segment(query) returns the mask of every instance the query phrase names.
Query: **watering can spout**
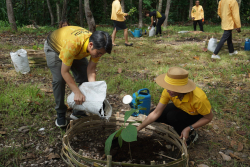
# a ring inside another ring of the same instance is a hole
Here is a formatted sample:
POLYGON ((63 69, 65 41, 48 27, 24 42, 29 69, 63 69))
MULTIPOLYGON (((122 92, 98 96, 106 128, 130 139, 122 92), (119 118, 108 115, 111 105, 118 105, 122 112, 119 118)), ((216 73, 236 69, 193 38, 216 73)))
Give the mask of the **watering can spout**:
POLYGON ((135 36, 135 34, 132 30, 131 32, 131 29, 128 30, 133 34, 131 35, 135 36))

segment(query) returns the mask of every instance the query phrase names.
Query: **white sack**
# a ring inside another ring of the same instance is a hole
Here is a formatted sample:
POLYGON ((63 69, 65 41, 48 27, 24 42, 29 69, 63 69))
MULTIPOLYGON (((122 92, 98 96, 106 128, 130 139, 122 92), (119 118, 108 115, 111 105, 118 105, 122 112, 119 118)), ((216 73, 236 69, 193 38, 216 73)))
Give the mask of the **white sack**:
MULTIPOLYGON (((156 34, 155 29, 155 27, 153 25, 149 31, 149 37, 151 37, 155 35, 156 34)), ((149 27, 148 28, 149 30, 149 27)))
POLYGON ((16 72, 21 72, 23 74, 27 74, 30 70, 29 63, 27 55, 27 51, 23 49, 21 49, 16 52, 11 52, 10 55, 15 68, 16 72))
POLYGON ((215 38, 210 38, 207 49, 212 52, 214 52, 217 46, 217 39, 215 38))
POLYGON ((180 31, 178 32, 179 34, 184 33, 189 33, 189 31, 180 31))
POLYGON ((73 92, 68 96, 67 100, 68 106, 72 108, 81 111, 85 111, 94 114, 98 115, 102 118, 109 119, 112 113, 112 108, 107 100, 104 99, 106 99, 106 95, 107 85, 105 81, 97 81, 95 82, 86 82, 79 86, 79 88, 82 93, 85 97, 85 102, 84 102, 80 105, 76 105, 74 99, 74 94, 73 92), (99 112, 102 107, 103 109, 103 101, 105 104, 105 111, 102 110, 101 115, 99 112), (107 116, 104 116, 104 112, 105 114, 107 116))

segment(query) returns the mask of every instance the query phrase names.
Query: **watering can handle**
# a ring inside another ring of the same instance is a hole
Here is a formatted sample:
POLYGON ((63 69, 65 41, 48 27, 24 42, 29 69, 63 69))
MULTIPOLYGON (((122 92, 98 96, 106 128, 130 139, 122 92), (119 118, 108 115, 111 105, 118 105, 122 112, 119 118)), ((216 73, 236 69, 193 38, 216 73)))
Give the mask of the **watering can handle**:
POLYGON ((150 89, 145 88, 138 90, 138 92, 136 93, 140 94, 140 92, 146 90, 148 94, 150 93, 149 90, 150 89))

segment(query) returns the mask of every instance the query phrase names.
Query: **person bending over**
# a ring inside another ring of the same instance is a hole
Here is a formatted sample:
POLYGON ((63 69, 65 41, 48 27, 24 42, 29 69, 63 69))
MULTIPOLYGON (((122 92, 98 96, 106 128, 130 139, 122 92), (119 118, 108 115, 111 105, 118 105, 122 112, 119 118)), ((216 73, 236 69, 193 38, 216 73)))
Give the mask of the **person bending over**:
MULTIPOLYGON (((44 49, 46 56, 47 64, 52 74, 53 78, 52 84, 53 86, 53 92, 56 104, 57 118, 55 122, 56 126, 61 127, 67 126, 67 123, 65 115, 68 107, 64 104, 65 90, 65 84, 67 83, 70 88, 75 94, 74 99, 75 103, 78 105, 82 104, 85 100, 85 96, 81 92, 76 84, 77 82, 79 85, 84 82, 92 82, 96 81, 96 69, 97 63, 101 56, 107 53, 111 54, 112 48, 112 43, 111 36, 107 32, 99 31, 95 31, 93 34, 87 30, 81 27, 73 26, 67 26, 54 31, 47 38, 45 42, 44 49), (69 71, 71 70, 74 76, 76 83, 75 82, 69 71), (90 60, 88 63, 87 57, 90 56, 90 60)), ((73 110, 73 112, 70 117, 73 119, 77 119, 77 116, 85 115, 85 113, 80 111, 73 110)))
POLYGON ((219 55, 218 54, 221 49, 226 41, 228 41, 227 42, 229 53, 230 56, 238 54, 238 52, 234 50, 234 48, 232 40, 232 30, 235 29, 239 32, 241 32, 241 25, 239 9, 238 2, 235 0, 222 0, 219 2, 218 9, 218 15, 220 16, 221 20, 221 27, 224 31, 224 33, 212 56, 210 57, 213 59, 221 59, 219 55))
POLYGON ((128 29, 125 23, 126 18, 124 17, 127 16, 128 16, 128 14, 123 12, 121 7, 120 0, 114 0, 112 4, 112 7, 111 20, 113 20, 114 25, 114 29, 112 35, 112 42, 113 46, 119 46, 115 44, 115 40, 117 31, 122 30, 124 30, 125 44, 125 46, 132 46, 133 44, 128 42, 128 29))
POLYGON ((198 22, 200 29, 200 31, 203 31, 204 32, 203 28, 204 12, 203 8, 200 4, 199 6, 199 1, 197 0, 195 4, 197 4, 192 8, 191 15, 193 21, 194 31, 196 31, 196 26, 198 22))
POLYGON ((164 123, 169 125, 173 127, 178 134, 186 141, 188 145, 192 143, 198 139, 198 133, 194 130, 207 124, 212 120, 213 116, 210 103, 206 95, 200 88, 196 87, 195 83, 188 79, 188 71, 178 67, 171 67, 166 74, 159 75, 156 79, 156 83, 160 86, 164 88, 160 101, 157 106, 142 123, 142 124, 137 127, 138 131, 155 121, 164 123), (174 103, 169 103, 170 100, 174 103))
POLYGON ((160 34, 161 36, 162 32, 161 25, 163 24, 166 18, 165 14, 163 13, 161 13, 157 11, 151 11, 153 12, 146 11, 145 14, 146 17, 150 17, 151 19, 150 29, 149 27, 150 30, 151 28, 154 24, 154 21, 157 22, 156 25, 156 35, 160 34))

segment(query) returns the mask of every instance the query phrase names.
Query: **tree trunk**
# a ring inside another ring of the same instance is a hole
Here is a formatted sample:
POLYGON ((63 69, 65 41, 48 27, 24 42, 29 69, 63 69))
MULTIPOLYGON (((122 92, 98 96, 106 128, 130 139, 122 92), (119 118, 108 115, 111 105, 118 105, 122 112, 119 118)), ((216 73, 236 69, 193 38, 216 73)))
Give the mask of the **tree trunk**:
POLYGON ((56 2, 57 16, 57 20, 58 24, 59 24, 61 20, 60 13, 60 1, 58 1, 56 2))
POLYGON ((12 30, 16 31, 17 33, 17 28, 15 19, 14 14, 13 8, 11 0, 6 0, 6 4, 8 17, 9 22, 12 28, 12 30))
POLYGON ((122 11, 125 13, 125 7, 124 0, 121 0, 122 11))
POLYGON ((51 24, 53 27, 54 23, 54 18, 52 10, 50 3, 50 2, 51 1, 47 0, 47 3, 49 11, 51 18, 51 24))
POLYGON ((171 1, 172 0, 167 0, 166 9, 165 14, 166 18, 163 24, 164 27, 167 27, 168 19, 170 9, 171 1))
POLYGON ((191 15, 193 4, 193 0, 190 0, 189 13, 189 19, 193 19, 191 17, 191 15))
POLYGON ((139 0, 139 28, 142 28, 143 26, 142 12, 142 0, 139 0))
POLYGON ((104 12, 103 19, 106 23, 107 17, 107 0, 103 0, 103 6, 104 12))
POLYGON ((82 0, 79 0, 79 8, 80 22, 80 26, 83 27, 84 26, 83 17, 83 9, 82 0))
POLYGON ((63 3, 62 16, 61 14, 62 20, 65 20, 67 17, 67 0, 64 0, 63 3))
POLYGON ((96 28, 95 21, 89 6, 89 0, 84 0, 85 13, 89 29, 89 31, 94 32, 96 31, 96 28))
POLYGON ((160 14, 162 10, 162 0, 159 0, 158 12, 159 10, 160 14))

